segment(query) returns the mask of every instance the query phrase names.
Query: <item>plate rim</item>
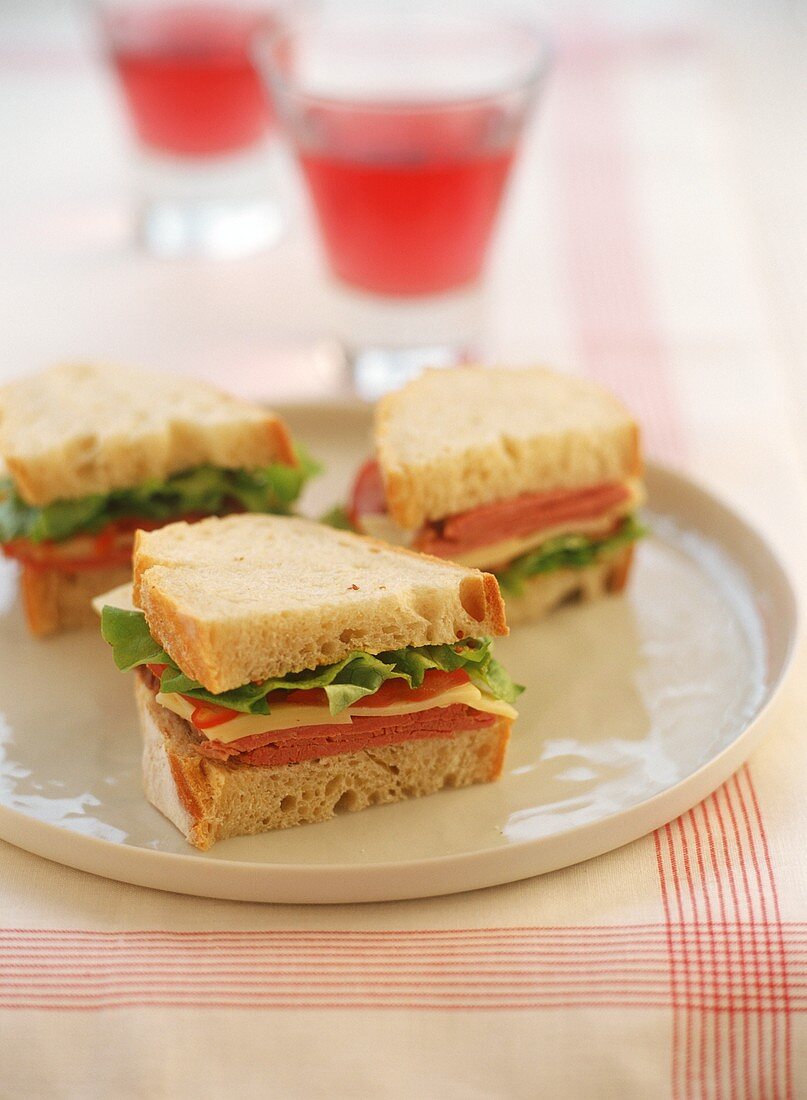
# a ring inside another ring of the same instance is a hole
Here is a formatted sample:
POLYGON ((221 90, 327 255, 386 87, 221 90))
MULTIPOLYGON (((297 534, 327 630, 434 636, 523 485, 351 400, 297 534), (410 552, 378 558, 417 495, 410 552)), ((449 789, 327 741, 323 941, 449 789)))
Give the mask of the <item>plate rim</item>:
MULTIPOLYGON (((550 836, 511 841, 507 846, 396 861, 364 863, 323 863, 289 864, 247 860, 207 859, 199 852, 167 852, 90 836, 0 804, 0 838, 29 852, 71 868, 134 885, 209 898, 283 904, 352 904, 442 896, 518 881, 591 859, 641 838, 690 809, 727 780, 748 757, 769 728, 782 697, 802 635, 802 614, 798 592, 777 550, 748 517, 689 474, 660 463, 647 462, 649 480, 659 479, 695 495, 733 522, 741 524, 771 564, 790 611, 789 632, 777 676, 768 687, 766 698, 733 740, 694 771, 676 783, 606 817, 582 823, 550 836), (552 856, 554 848, 572 848, 574 857, 552 856), (394 889, 384 882, 392 874, 396 880, 394 889), (206 874, 211 881, 190 882, 206 874)), ((288 417, 342 409, 340 401, 285 404, 279 411, 288 417)), ((349 406, 351 413, 367 416, 367 407, 349 406)))

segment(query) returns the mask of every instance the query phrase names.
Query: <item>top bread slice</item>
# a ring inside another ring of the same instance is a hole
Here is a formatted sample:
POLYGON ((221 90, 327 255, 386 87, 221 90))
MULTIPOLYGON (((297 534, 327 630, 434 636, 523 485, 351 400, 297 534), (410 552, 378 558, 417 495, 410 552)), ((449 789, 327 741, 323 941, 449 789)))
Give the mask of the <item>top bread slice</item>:
POLYGON ((463 638, 507 633, 503 602, 494 576, 301 519, 245 514, 221 518, 209 518, 194 524, 175 523, 152 532, 137 531, 133 561, 135 605, 143 610, 151 633, 181 669, 216 694, 247 683, 336 662, 358 649, 375 653, 410 646, 451 643, 463 638))
POLYGON ((107 365, 84 363, 60 365, 35 376, 20 379, 0 389, 0 454, 24 501, 36 506, 134 486, 154 477, 161 480, 178 471, 205 464, 229 468, 258 468, 276 461, 295 462, 288 430, 275 414, 188 378, 129 370, 107 365))
POLYGON ((494 501, 511 499, 521 493, 581 488, 603 483, 620 482, 642 474, 638 427, 626 409, 612 396, 590 382, 537 367, 517 370, 471 366, 447 370, 428 370, 400 390, 383 397, 376 407, 374 435, 390 515, 401 527, 414 530, 432 521, 494 501))

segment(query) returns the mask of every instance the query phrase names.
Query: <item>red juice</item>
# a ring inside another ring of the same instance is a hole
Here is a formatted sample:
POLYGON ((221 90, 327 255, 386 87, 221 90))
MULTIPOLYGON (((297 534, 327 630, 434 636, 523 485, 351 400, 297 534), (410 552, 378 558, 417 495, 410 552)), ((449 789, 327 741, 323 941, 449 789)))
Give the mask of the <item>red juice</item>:
POLYGON ((268 27, 267 15, 246 9, 182 5, 150 8, 131 5, 107 15, 107 30, 113 57, 137 133, 143 144, 162 153, 192 157, 226 154, 249 148, 264 136, 271 121, 271 110, 267 95, 252 62, 251 51, 255 33, 268 27))
POLYGON ((349 284, 371 292, 394 295, 425 295, 451 290, 473 282, 480 275, 515 152, 515 136, 510 127, 502 126, 498 110, 476 106, 455 113, 424 109, 403 114, 361 110, 335 118, 314 108, 302 133, 314 136, 299 143, 298 152, 315 207, 329 263, 335 275, 349 284))

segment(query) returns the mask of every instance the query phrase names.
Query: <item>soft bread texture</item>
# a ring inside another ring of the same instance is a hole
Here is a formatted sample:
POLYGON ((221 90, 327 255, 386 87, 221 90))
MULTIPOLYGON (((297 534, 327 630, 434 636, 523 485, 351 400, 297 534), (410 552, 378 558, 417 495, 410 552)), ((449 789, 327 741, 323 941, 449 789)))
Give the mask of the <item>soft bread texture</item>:
POLYGON ((543 618, 563 604, 575 602, 590 602, 608 594, 620 593, 626 586, 633 558, 634 548, 631 544, 585 568, 571 569, 559 569, 543 575, 538 575, 525 582, 523 593, 517 596, 506 594, 507 621, 512 625, 518 625, 543 618))
POLYGON ((136 676, 135 691, 143 738, 143 776, 145 793, 150 802, 170 820, 193 846, 206 851, 217 840, 328 820, 339 813, 431 794, 445 788, 456 788, 492 781, 500 776, 512 723, 503 717, 488 727, 458 732, 453 738, 413 741, 272 768, 219 762, 201 757, 194 748, 190 725, 155 702, 152 690, 136 676))
POLYGON ((426 523, 494 501, 511 499, 521 493, 580 488, 639 476, 642 468, 638 426, 616 399, 592 383, 537 367, 520 370, 472 366, 448 370, 428 370, 398 391, 383 397, 376 407, 374 436, 390 514, 401 527, 416 530, 426 523))
POLYGON ((151 478, 161 479, 180 471, 207 463, 226 468, 259 468, 275 461, 294 462, 289 432, 276 415, 191 379, 96 364, 67 364, 14 382, 0 389, 0 453, 21 497, 29 504, 41 506, 62 499, 70 499, 135 486, 151 478))
POLYGON ((21 569, 21 588, 26 618, 31 633, 41 637, 69 630, 94 626, 97 631, 97 619, 91 603, 92 599, 130 579, 131 571, 127 566, 116 566, 71 573, 24 565, 21 569))
POLYGON ((374 653, 403 647, 451 643, 461 638, 507 634, 503 602, 494 576, 300 519, 247 514, 203 520, 195 524, 175 523, 153 532, 138 531, 135 538, 133 600, 144 612, 152 635, 185 673, 216 693, 256 681, 335 662, 357 649, 374 653))

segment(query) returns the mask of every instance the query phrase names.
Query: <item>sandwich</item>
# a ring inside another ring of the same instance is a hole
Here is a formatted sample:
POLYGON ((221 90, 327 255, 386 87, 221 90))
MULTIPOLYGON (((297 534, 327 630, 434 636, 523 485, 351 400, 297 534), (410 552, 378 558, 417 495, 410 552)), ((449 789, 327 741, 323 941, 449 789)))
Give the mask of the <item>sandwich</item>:
POLYGON ((14 382, 0 390, 0 457, 4 469, 0 484, 0 542, 5 555, 20 562, 22 591, 29 628, 37 636, 94 623, 91 599, 129 578, 134 530, 157 527, 172 520, 241 511, 288 512, 316 465, 293 444, 286 426, 275 414, 188 379, 88 364, 63 365, 14 382))
POLYGON ((102 633, 120 670, 136 672, 135 691, 143 740, 143 773, 146 797, 199 849, 208 849, 216 840, 326 820, 336 814, 496 779, 502 770, 518 690, 491 654, 491 635, 507 634, 502 599, 493 576, 296 518, 240 515, 136 533, 130 601, 115 592, 102 599, 102 633))
POLYGON ((540 617, 562 603, 621 591, 627 582, 636 540, 644 533, 635 513, 644 499, 639 432, 636 423, 616 399, 592 383, 539 368, 516 370, 464 366, 454 370, 431 370, 380 401, 374 413, 374 456, 359 470, 347 515, 353 529, 470 567, 488 570, 497 578, 507 602, 508 622, 515 623, 540 617))

